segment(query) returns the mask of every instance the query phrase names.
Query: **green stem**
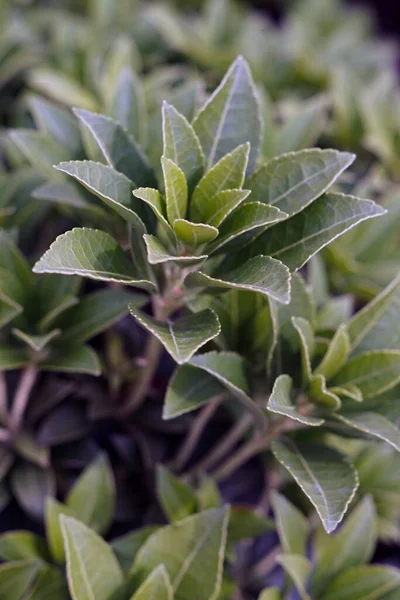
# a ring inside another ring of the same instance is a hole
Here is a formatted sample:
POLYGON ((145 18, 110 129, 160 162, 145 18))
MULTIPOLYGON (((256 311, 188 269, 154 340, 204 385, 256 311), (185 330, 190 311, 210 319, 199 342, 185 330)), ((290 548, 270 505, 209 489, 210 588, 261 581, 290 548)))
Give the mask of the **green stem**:
POLYGON ((0 372, 0 421, 2 424, 6 424, 8 420, 8 400, 7 385, 5 376, 5 372, 0 372))

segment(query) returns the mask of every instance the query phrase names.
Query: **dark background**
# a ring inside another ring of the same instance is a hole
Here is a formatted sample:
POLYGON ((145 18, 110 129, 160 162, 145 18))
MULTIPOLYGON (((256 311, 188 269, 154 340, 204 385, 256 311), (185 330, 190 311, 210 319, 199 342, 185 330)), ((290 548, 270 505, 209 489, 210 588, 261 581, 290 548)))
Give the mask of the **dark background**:
MULTIPOLYGON (((379 31, 394 34, 400 39, 400 0, 346 0, 350 4, 361 6, 368 6, 375 13, 379 31)), ((286 1, 278 0, 253 0, 252 4, 261 8, 272 7, 275 12, 279 13, 286 1)))

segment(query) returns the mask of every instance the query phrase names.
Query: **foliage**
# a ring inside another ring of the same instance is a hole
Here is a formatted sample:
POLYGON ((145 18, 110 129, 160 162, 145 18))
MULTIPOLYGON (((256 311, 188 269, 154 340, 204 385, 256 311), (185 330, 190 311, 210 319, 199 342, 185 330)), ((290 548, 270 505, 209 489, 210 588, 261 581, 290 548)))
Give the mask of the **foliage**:
POLYGON ((9 108, 0 138, 0 368, 0 510, 28 520, 27 531, 6 531, 0 538, 0 599, 139 600, 152 597, 169 600, 271 600, 396 599, 400 585, 398 569, 371 563, 378 543, 399 541, 400 360, 399 147, 398 89, 392 72, 393 48, 372 39, 366 15, 332 0, 302 0, 289 10, 279 27, 251 9, 227 0, 204 2, 198 12, 181 11, 170 5, 93 0, 1 9, 12 24, 0 46, 1 84, 19 100, 9 108), (234 491, 249 479, 255 466, 258 496, 234 491))

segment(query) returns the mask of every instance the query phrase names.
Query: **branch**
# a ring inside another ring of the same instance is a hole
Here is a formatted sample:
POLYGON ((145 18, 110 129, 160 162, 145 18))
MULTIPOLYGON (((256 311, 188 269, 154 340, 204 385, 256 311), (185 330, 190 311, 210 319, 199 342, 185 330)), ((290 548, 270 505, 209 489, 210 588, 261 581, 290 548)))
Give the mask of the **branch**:
POLYGON ((9 420, 9 427, 11 431, 15 432, 19 430, 28 404, 30 395, 38 375, 38 371, 35 365, 29 365, 23 372, 21 376, 11 409, 9 420))

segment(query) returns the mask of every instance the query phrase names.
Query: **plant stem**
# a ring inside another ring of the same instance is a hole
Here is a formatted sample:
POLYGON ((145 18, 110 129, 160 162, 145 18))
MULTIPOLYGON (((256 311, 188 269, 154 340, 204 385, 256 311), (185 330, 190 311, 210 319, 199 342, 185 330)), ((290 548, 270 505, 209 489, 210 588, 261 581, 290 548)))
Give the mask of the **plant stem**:
POLYGON ((8 419, 8 400, 7 387, 6 380, 4 372, 0 372, 0 421, 2 424, 6 424, 8 419))
POLYGON ((217 481, 225 479, 231 475, 236 470, 254 456, 260 452, 269 448, 271 440, 271 435, 259 437, 251 440, 242 446, 237 452, 212 474, 213 478, 217 481))
POLYGON ((194 420, 185 439, 172 464, 171 467, 174 471, 181 471, 186 465, 193 453, 204 430, 220 405, 225 396, 225 393, 221 393, 205 406, 200 411, 194 420))
POLYGON ((252 416, 247 411, 228 432, 204 458, 194 467, 194 471, 205 471, 210 469, 216 465, 226 454, 232 450, 232 449, 243 436, 252 424, 253 420, 252 416))
POLYGON ((4 442, 8 442, 10 439, 10 433, 7 429, 1 428, 0 429, 0 443, 4 442))
POLYGON ((15 432, 19 430, 21 426, 24 414, 26 410, 31 392, 38 375, 38 371, 35 365, 31 364, 22 373, 12 406, 9 421, 9 427, 11 431, 15 432))
POLYGON ((279 545, 274 548, 248 571, 245 575, 245 581, 248 582, 258 581, 265 578, 276 566, 276 562, 277 556, 283 551, 279 545))

